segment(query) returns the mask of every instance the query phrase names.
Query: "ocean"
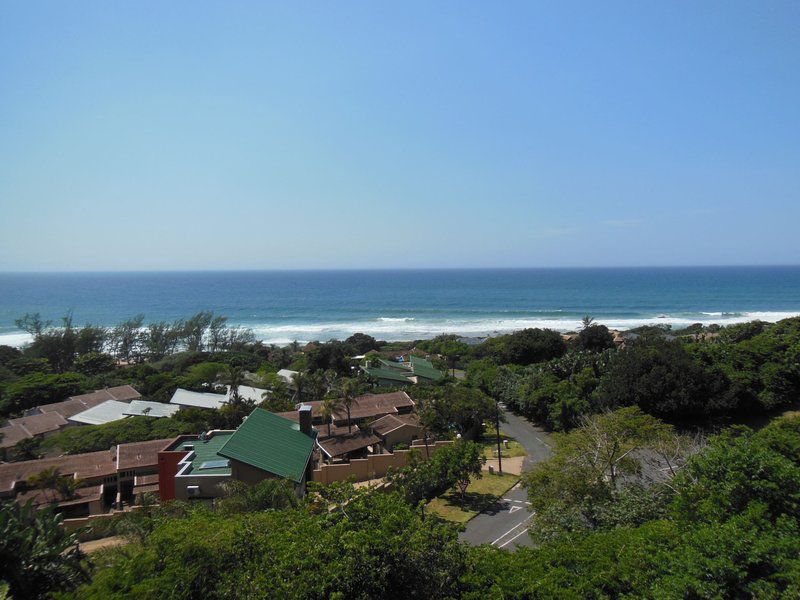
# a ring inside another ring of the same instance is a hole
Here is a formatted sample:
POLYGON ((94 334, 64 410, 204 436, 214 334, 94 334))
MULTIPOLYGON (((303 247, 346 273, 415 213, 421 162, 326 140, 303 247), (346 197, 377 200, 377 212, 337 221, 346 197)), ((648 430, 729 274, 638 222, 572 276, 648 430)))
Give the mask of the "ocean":
POLYGON ((647 324, 668 323, 678 327, 698 322, 728 324, 757 319, 773 321, 800 314, 800 267, 770 267, 422 270, 66 273, 0 273, 0 344, 21 345, 28 337, 14 326, 14 320, 27 312, 37 312, 55 321, 71 309, 77 324, 113 325, 142 312, 148 322, 184 318, 204 309, 229 317, 229 323, 249 327, 265 342, 283 344, 295 341, 342 339, 358 331, 389 341, 430 337, 445 332, 477 337, 530 327, 547 327, 562 331, 575 330, 585 314, 612 328, 625 329, 647 324))

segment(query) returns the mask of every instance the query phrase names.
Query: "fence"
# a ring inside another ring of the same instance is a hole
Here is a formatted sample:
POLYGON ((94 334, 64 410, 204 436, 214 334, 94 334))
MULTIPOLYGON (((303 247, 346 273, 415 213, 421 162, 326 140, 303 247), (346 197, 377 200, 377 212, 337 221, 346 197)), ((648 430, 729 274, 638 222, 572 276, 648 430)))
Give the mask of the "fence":
MULTIPOLYGON (((313 471, 312 481, 326 484, 346 480, 354 476, 356 482, 385 477, 390 467, 399 468, 406 466, 411 452, 418 452, 422 459, 426 459, 426 446, 415 444, 408 450, 396 450, 392 453, 371 455, 363 459, 351 459, 349 463, 335 464, 325 464, 313 471)), ((449 441, 437 441, 428 444, 427 451, 429 455, 432 455, 440 448, 453 442, 449 441)))

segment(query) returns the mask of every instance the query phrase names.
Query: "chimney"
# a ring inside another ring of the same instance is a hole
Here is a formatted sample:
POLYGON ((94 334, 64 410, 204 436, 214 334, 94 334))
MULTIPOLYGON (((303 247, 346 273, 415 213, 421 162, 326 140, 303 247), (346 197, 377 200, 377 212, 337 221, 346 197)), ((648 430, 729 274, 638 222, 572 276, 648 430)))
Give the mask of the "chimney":
POLYGON ((298 408, 300 431, 312 438, 312 406, 303 404, 298 408))

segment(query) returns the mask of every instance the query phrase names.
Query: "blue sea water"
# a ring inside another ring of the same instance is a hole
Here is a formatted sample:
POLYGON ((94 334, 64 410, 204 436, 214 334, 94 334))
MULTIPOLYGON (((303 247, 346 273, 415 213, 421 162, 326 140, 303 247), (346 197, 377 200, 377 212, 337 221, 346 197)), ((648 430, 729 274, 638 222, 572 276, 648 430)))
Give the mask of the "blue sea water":
POLYGON ((26 312, 37 312, 54 321, 71 309, 78 324, 112 325, 142 312, 148 321, 173 320, 207 309, 228 317, 231 323, 252 328, 258 338, 275 343, 343 338, 359 330, 385 340, 415 339, 445 332, 472 336, 499 333, 530 327, 548 327, 564 331, 576 329, 585 314, 613 328, 625 329, 648 323, 670 323, 677 326, 698 322, 727 324, 755 319, 774 321, 800 313, 800 267, 782 267, 422 270, 360 271, 183 272, 0 274, 0 343, 21 344, 26 338, 14 325, 14 320, 26 312))

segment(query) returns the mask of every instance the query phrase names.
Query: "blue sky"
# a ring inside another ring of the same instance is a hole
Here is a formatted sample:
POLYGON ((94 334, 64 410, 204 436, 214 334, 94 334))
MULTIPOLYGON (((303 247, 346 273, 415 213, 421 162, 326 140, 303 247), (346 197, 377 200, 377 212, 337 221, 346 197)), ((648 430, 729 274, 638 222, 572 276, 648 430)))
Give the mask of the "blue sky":
POLYGON ((5 2, 0 11, 0 270, 199 269, 800 264, 800 3, 796 2, 556 2, 311 2, 307 3, 189 2, 5 2))

